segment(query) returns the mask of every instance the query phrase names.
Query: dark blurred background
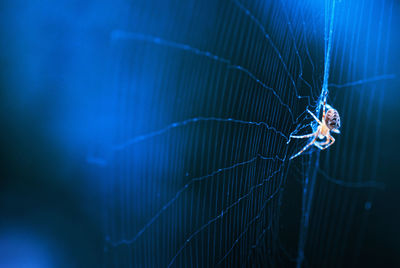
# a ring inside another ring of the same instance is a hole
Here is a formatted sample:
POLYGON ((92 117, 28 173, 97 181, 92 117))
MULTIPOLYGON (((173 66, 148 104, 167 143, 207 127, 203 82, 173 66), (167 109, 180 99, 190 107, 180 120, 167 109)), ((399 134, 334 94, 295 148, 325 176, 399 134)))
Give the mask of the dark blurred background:
MULTIPOLYGON (((108 102, 107 88, 113 83, 115 63, 113 63, 114 52, 110 40, 110 34, 114 29, 123 28, 129 16, 127 7, 131 5, 128 1, 25 1, 15 0, 0 2, 1 37, 0 72, 1 163, 0 170, 0 267, 99 267, 103 262, 103 254, 105 245, 101 210, 102 200, 100 183, 93 174, 92 168, 86 161, 88 153, 95 144, 94 136, 98 139, 109 139, 113 125, 112 115, 98 108, 108 102)), ((400 267, 400 188, 399 163, 400 112, 399 47, 400 4, 397 0, 394 4, 388 67, 389 73, 395 73, 398 77, 386 82, 386 87, 376 89, 384 92, 377 180, 387 185, 383 191, 376 191, 373 206, 368 217, 365 239, 360 254, 359 265, 365 267, 400 267)))
POLYGON ((105 120, 94 113, 102 95, 102 87, 107 86, 110 49, 109 44, 109 33, 118 23, 119 1, 2 1, 0 5, 1 19, 1 106, 1 123, 3 131, 1 137, 0 226, 0 267, 99 267, 102 261, 104 239, 100 219, 99 181, 90 178, 86 161, 86 157, 90 147, 91 134, 102 130, 95 127, 105 120))

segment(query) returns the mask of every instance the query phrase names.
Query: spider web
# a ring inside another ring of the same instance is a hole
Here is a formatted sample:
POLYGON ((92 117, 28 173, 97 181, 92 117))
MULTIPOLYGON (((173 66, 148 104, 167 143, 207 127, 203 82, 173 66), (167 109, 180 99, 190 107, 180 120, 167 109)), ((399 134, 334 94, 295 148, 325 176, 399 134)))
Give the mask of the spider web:
POLYGON ((104 141, 88 156, 88 162, 96 165, 100 172, 104 187, 104 194, 105 266, 122 267, 241 266, 258 265, 281 266, 339 266, 348 256, 355 262, 361 247, 368 212, 372 205, 374 191, 383 187, 375 178, 379 148, 379 127, 383 92, 379 90, 392 75, 386 73, 391 7, 391 2, 279 1, 233 1, 136 1, 129 3, 121 17, 127 20, 111 33, 110 44, 115 52, 115 65, 110 67, 115 76, 114 94, 107 108, 116 116, 114 136, 110 142, 104 141), (292 133, 309 133, 316 127, 306 109, 319 113, 324 92, 329 92, 328 102, 338 110, 342 117, 343 129, 334 146, 322 153, 312 148, 293 160, 288 159, 303 147, 307 141, 289 141, 292 133), (373 123, 369 120, 374 114, 377 118, 373 123))

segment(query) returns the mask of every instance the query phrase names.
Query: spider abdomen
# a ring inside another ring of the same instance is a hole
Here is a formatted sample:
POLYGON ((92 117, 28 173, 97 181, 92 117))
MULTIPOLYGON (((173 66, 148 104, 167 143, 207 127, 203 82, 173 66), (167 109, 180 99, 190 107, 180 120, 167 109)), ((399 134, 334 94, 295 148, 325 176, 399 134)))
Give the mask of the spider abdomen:
POLYGON ((326 114, 325 118, 325 122, 327 126, 330 130, 332 129, 336 129, 340 128, 340 117, 338 111, 334 109, 329 109, 326 114))

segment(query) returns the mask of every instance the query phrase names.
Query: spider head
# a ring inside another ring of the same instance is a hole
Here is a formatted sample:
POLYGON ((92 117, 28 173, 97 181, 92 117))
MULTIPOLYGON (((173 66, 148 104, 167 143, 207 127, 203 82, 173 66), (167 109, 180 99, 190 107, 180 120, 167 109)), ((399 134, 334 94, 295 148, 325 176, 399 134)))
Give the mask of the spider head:
POLYGON ((329 129, 335 132, 338 132, 338 130, 340 127, 340 118, 339 114, 336 109, 332 109, 334 108, 330 109, 326 112, 325 121, 325 123, 329 129))

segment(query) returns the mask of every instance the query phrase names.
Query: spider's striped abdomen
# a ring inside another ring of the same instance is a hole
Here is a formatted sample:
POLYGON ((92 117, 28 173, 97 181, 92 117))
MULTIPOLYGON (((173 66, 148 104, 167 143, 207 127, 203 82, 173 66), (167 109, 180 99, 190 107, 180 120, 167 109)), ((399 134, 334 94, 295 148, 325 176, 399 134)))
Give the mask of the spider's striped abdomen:
POLYGON ((326 114, 325 118, 325 122, 327 126, 330 130, 333 129, 339 129, 340 127, 340 117, 338 111, 334 109, 329 109, 326 114))

